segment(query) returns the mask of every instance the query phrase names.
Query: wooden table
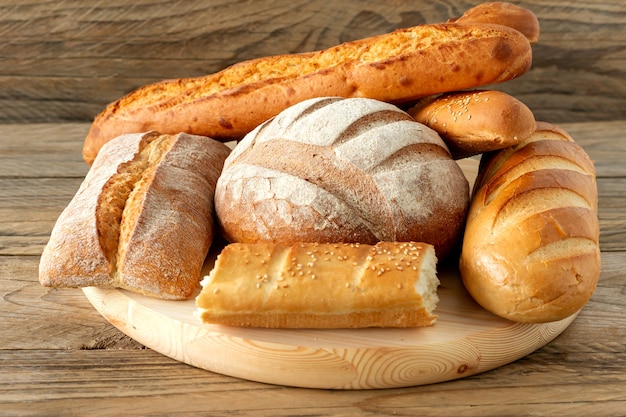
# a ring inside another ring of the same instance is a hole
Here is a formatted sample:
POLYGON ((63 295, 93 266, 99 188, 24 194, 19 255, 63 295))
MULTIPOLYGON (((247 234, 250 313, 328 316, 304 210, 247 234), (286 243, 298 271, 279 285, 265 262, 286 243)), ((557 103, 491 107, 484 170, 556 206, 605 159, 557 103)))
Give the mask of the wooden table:
POLYGON ((533 66, 527 75, 497 87, 525 101, 539 119, 563 125, 595 160, 598 174, 603 269, 599 285, 590 302, 566 331, 546 346, 516 362, 485 373, 435 385, 380 390, 340 391, 291 388, 255 383, 194 368, 164 356, 125 336, 98 314, 80 290, 48 290, 36 281, 39 257, 57 217, 74 194, 88 169, 79 155, 91 119, 107 104, 135 87, 165 78, 204 75, 239 61, 260 56, 313 50, 407 26, 444 21, 481 2, 477 0, 396 0, 385 2, 374 0, 272 0, 249 2, 222 0, 91 2, 64 0, 53 2, 2 0, 0 8, 0 274, 0 416, 198 416, 300 416, 351 415, 518 416, 522 415, 599 416, 626 415, 626 144, 625 21, 626 3, 622 0, 513 1, 534 10, 541 22, 541 41, 533 47, 533 66))
POLYGON ((0 364, 0 415, 133 415, 236 415, 240 416, 401 415, 499 416, 504 415, 624 415, 626 411, 626 198, 626 144, 623 137, 626 121, 562 124, 595 160, 598 176, 603 270, 598 287, 590 302, 565 332, 543 348, 509 365, 481 374, 442 384, 382 390, 336 391, 293 388, 255 383, 194 368, 161 355, 128 338, 99 315, 79 289, 52 290, 41 287, 36 279, 39 256, 57 217, 76 191, 87 169, 79 153, 89 124, 0 124, 0 364))

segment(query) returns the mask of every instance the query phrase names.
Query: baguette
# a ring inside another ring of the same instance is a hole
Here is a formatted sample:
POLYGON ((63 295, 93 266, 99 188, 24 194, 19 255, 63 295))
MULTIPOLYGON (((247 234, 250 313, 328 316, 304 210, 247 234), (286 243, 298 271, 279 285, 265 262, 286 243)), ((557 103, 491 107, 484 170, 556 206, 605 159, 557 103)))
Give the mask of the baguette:
POLYGON ((438 132, 447 145, 454 159, 460 159, 512 146, 534 133, 537 125, 533 113, 527 106, 517 99, 503 92, 491 90, 484 91, 471 91, 450 93, 424 99, 407 111, 417 121, 424 124, 438 132))
POLYGON ((124 133, 154 130, 164 133, 186 132, 225 141, 239 139, 263 122, 290 106, 306 99, 323 96, 367 97, 398 104, 435 94, 502 82, 521 76, 530 69, 532 58, 531 46, 523 34, 509 27, 480 24, 448 24, 422 25, 364 39, 345 43, 320 51, 260 58, 239 63, 213 74, 195 78, 165 80, 141 87, 107 106, 95 119, 84 142, 83 157, 90 164, 102 145, 112 138, 124 133))
POLYGON ((196 301, 200 319, 205 323, 235 326, 275 328, 319 328, 414 327, 432 325, 437 319, 433 312, 438 301, 437 290, 439 283, 436 271, 437 260, 432 245, 420 243, 380 242, 374 246, 354 244, 326 244, 302 243, 289 246, 268 243, 248 244, 229 244, 219 255, 213 270, 202 282, 202 290, 196 301))
POLYGON ((75 196, 58 218, 40 260, 39 279, 42 285, 52 287, 82 287, 89 286, 122 288, 145 295, 165 299, 189 299, 199 282, 201 269, 213 237, 213 198, 215 183, 230 149, 222 143, 187 134, 171 135, 148 133, 123 135, 107 143, 94 162, 75 196))
POLYGON ((469 203, 469 184, 460 167, 451 157, 442 139, 431 129, 414 121, 408 114, 392 104, 365 98, 322 97, 304 101, 291 107, 255 129, 240 142, 229 156, 216 186, 215 199, 216 213, 225 238, 231 242, 251 243, 265 241, 287 244, 302 242, 332 243, 337 242, 374 244, 379 241, 417 241, 433 244, 439 259, 444 259, 460 242, 469 203))
POLYGON ((563 319, 579 311, 590 298, 597 284, 600 272, 599 225, 597 214, 597 190, 594 165, 582 148, 563 129, 539 121, 537 131, 523 142, 511 148, 483 156, 468 217, 460 261, 461 276, 468 291, 479 304, 496 315, 518 322, 548 322, 563 319))
POLYGON ((448 20, 449 23, 466 24, 477 24, 481 23, 488 24, 493 24, 505 26, 515 29, 524 34, 531 44, 535 44, 539 41, 540 31, 540 25, 537 17, 532 11, 508 2, 487 2, 476 6, 466 11, 462 16, 448 20))

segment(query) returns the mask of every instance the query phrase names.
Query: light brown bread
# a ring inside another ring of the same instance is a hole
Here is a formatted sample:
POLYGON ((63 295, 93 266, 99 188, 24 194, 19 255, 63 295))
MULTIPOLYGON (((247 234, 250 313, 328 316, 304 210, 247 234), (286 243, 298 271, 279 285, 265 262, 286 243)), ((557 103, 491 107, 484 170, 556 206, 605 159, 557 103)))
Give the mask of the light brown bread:
POLYGON ((536 133, 518 145, 483 157, 468 217, 460 262, 461 275, 467 289, 477 302, 496 315, 518 322, 546 322, 559 320, 578 312, 590 298, 597 284, 600 272, 599 225, 597 214, 597 191, 594 165, 582 148, 562 129, 539 121, 536 133))
POLYGON ((433 246, 421 243, 380 242, 374 246, 354 244, 325 244, 303 243, 287 246, 268 243, 227 245, 219 255, 212 271, 202 282, 203 288, 196 300, 200 319, 206 323, 236 326, 278 328, 352 328, 375 327, 407 327, 430 326, 437 319, 433 312, 438 302, 437 289, 439 284, 436 268, 437 261, 433 246))
POLYGON ((42 285, 53 287, 117 287, 150 296, 166 299, 188 299, 198 285, 201 268, 213 238, 214 220, 213 198, 215 183, 230 149, 222 143, 201 137, 184 134, 170 135, 149 133, 123 135, 107 143, 94 162, 75 196, 58 218, 40 260, 39 279, 42 285))
POLYGON ((424 96, 502 82, 521 76, 531 67, 532 51, 528 40, 518 31, 502 26, 447 23, 418 26, 338 45, 321 51, 265 57, 236 64, 217 73, 197 78, 167 80, 144 86, 110 104, 96 117, 84 142, 83 157, 90 164, 103 144, 119 134, 155 130, 165 133, 187 132, 222 140, 239 139, 258 125, 290 106, 306 99, 323 96, 366 97, 396 103, 411 101, 424 96))
POLYGON ((530 43, 534 44, 538 42, 540 35, 540 25, 537 16, 530 10, 513 4, 508 2, 487 2, 478 5, 466 11, 461 17, 451 19, 448 21, 460 24, 492 24, 506 26, 517 30, 526 36, 530 43))
POLYGON ((514 97, 503 92, 493 90, 469 91, 449 93, 424 99, 408 110, 415 120, 428 126, 438 132, 447 145, 454 159, 459 159, 512 146, 531 135, 536 130, 536 122, 532 111, 523 103, 514 97))
POLYGON ((438 258, 443 259, 460 240, 469 203, 469 184, 458 164, 451 157, 443 141, 433 130, 416 122, 405 112, 391 104, 371 99, 327 97, 307 100, 287 109, 246 136, 236 147, 226 161, 216 187, 215 200, 216 212, 224 235, 229 241, 249 243, 268 241, 286 244, 302 242, 347 242, 373 244, 379 241, 418 241, 434 244, 438 258))

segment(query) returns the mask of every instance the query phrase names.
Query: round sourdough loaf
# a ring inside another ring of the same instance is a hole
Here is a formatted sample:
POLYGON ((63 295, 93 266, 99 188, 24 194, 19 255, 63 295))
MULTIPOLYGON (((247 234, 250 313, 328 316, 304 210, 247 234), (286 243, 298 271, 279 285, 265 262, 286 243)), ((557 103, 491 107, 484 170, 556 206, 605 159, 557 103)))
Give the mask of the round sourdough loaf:
POLYGON ((218 220, 226 239, 232 242, 250 243, 268 241, 291 244, 298 242, 355 242, 373 244, 379 241, 418 241, 433 244, 439 258, 445 257, 461 238, 469 202, 469 184, 463 173, 436 132, 412 119, 407 113, 390 104, 367 98, 322 97, 308 100, 292 106, 246 135, 229 156, 216 186, 215 203, 218 220))

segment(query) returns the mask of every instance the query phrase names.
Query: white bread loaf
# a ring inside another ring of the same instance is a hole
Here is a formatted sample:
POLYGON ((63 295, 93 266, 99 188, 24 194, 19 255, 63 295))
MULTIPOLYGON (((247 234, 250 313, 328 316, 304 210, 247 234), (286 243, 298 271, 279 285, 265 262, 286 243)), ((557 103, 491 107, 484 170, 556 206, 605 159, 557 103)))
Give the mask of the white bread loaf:
POLYGON ((230 150, 226 145, 208 138, 183 134, 169 136, 149 131, 148 133, 123 135, 107 143, 97 157, 76 194, 57 220, 40 260, 39 279, 42 285, 52 287, 118 287, 149 296, 166 299, 188 299, 198 285, 201 269, 214 235, 213 191, 224 161, 230 150))
POLYGON ((351 242, 373 244, 379 241, 419 241, 434 245, 439 259, 443 259, 461 237, 469 200, 469 185, 459 166, 451 157, 443 141, 434 131, 416 122, 406 113, 390 104, 370 99, 349 99, 327 97, 308 100, 286 110, 273 119, 259 126, 239 143, 227 159, 216 187, 215 203, 218 220, 228 241, 249 243, 267 241, 289 244, 300 242, 351 242))
POLYGON ((467 289, 478 303, 496 315, 518 322, 548 322, 566 318, 581 309, 590 298, 596 286, 600 272, 599 225, 597 214, 597 191, 594 165, 582 148, 563 129, 539 121, 537 131, 517 146, 483 156, 468 217, 460 262, 461 275, 467 289))
POLYGON ((433 312, 438 302, 437 289, 439 284, 436 268, 437 260, 432 246, 424 243, 402 242, 380 242, 374 246, 354 244, 326 244, 302 243, 289 246, 269 243, 245 244, 230 244, 220 253, 210 274, 202 282, 203 288, 196 301, 200 318, 205 323, 235 326, 277 328, 349 328, 378 327, 414 327, 431 325, 437 320, 433 312))

